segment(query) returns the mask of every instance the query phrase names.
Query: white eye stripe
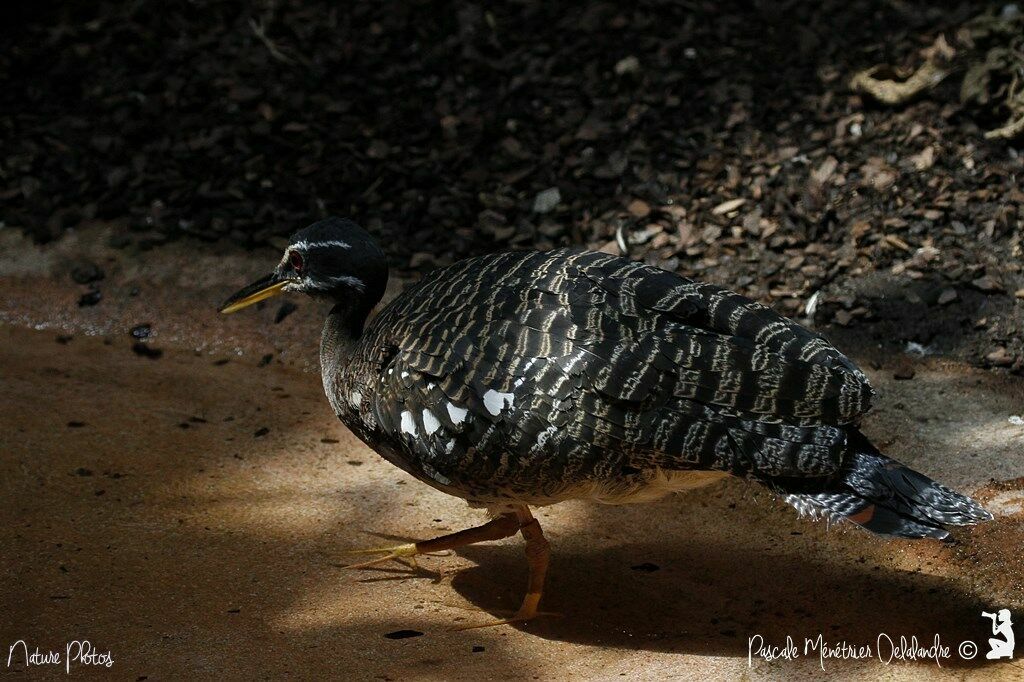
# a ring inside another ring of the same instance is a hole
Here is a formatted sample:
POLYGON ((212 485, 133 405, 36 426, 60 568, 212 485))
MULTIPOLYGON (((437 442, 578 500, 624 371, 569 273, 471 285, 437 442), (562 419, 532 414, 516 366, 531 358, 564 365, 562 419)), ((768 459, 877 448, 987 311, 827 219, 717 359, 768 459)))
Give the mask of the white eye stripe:
POLYGON ((328 241, 311 242, 299 241, 289 245, 286 250, 280 262, 282 266, 287 263, 292 253, 299 252, 301 257, 302 252, 307 252, 312 249, 324 247, 331 248, 331 247, 348 249, 352 246, 346 242, 338 240, 326 240, 328 241))
POLYGON ((366 290, 366 284, 358 278, 350 275, 341 275, 333 277, 319 278, 306 274, 300 281, 302 285, 290 288, 287 290, 327 291, 339 284, 346 284, 361 293, 366 290))
POLYGON ((289 250, 293 249, 306 250, 322 247, 351 248, 351 245, 346 242, 338 240, 326 240, 328 241, 310 242, 300 241, 290 245, 289 250))
POLYGON ((360 291, 365 290, 366 286, 364 282, 358 278, 350 275, 341 275, 329 278, 329 283, 337 284, 338 283, 345 283, 360 291))

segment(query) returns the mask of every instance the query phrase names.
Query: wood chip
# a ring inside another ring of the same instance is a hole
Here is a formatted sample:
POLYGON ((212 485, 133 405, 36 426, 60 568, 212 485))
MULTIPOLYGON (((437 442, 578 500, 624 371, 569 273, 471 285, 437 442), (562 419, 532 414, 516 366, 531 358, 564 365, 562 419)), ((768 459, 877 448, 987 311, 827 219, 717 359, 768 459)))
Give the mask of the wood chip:
POLYGON ((812 172, 811 177, 814 182, 819 185, 825 185, 834 174, 838 166, 838 160, 833 156, 829 156, 812 172))
POLYGON ((904 251, 909 252, 913 249, 904 241, 898 237, 888 234, 884 238, 885 242, 904 251))
POLYGON ((986 361, 994 366, 1003 367, 1013 364, 1014 358, 1005 347, 1000 346, 985 356, 986 361))
POLYGON ((714 215, 723 215, 733 211, 739 208, 746 202, 746 198, 737 198, 735 199, 729 200, 722 203, 713 208, 711 212, 714 215))
POLYGON ((916 170, 921 171, 927 170, 933 166, 935 161, 935 151, 934 147, 929 146, 917 155, 910 158, 916 170))
POLYGON ((645 218, 650 215, 651 209, 648 203, 639 199, 634 199, 627 207, 628 212, 634 217, 640 219, 645 218))
POLYGON ((1002 284, 995 278, 989 275, 985 275, 976 279, 971 282, 974 287, 984 292, 995 293, 1001 292, 1004 290, 1002 284))

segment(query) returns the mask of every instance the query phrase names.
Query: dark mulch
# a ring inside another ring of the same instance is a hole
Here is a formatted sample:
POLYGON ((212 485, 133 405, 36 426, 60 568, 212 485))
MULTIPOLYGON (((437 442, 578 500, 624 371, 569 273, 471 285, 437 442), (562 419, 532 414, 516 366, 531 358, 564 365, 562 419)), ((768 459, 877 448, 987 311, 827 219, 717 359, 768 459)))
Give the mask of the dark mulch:
POLYGON ((1010 145, 981 138, 992 122, 959 106, 953 81, 896 111, 869 104, 846 87, 850 74, 873 63, 917 64, 919 50, 992 3, 942 4, 906 1, 569 3, 565 2, 440 3, 427 1, 186 3, 140 0, 120 3, 40 3, 5 9, 0 56, 0 219, 45 241, 89 218, 121 219, 129 228, 117 241, 146 247, 182 236, 277 246, 292 230, 326 214, 352 215, 380 236, 396 267, 419 269, 506 246, 543 248, 568 243, 610 248, 621 225, 636 256, 672 270, 721 282, 797 316, 819 290, 817 322, 844 329, 913 316, 947 321, 927 332, 891 324, 888 342, 914 342, 1021 371, 1021 234, 1024 160, 1010 145), (861 289, 871 272, 885 280, 861 289))

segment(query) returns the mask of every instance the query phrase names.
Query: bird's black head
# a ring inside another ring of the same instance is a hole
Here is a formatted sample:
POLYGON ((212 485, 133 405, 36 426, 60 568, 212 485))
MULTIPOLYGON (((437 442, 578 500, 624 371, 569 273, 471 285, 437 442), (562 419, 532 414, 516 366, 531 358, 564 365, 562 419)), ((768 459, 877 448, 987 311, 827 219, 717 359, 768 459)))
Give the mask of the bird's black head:
POLYGON ((297 232, 292 236, 281 260, 273 272, 236 293, 223 304, 220 312, 231 313, 283 291, 296 291, 331 300, 358 334, 368 314, 384 294, 388 276, 387 261, 382 251, 367 232, 350 220, 332 217, 313 224, 297 232))

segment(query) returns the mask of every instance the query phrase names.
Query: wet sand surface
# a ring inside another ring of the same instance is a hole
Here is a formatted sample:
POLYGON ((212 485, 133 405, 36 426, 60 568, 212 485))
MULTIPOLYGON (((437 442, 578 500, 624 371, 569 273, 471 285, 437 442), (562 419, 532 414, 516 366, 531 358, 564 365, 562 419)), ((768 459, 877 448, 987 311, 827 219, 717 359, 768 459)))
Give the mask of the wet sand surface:
MULTIPOLYGON (((275 325, 276 304, 227 319, 215 314, 216 303, 274 259, 274 254, 203 256, 183 243, 130 257, 106 253, 100 234, 71 236, 43 249, 0 234, 0 405, 0 534, 0 645, 22 640, 45 651, 85 637, 115 659, 112 669, 72 668, 77 676, 125 679, 227 678, 474 679, 818 678, 819 655, 803 653, 804 637, 876 647, 878 635, 917 637, 928 646, 938 634, 952 657, 941 661, 824 660, 825 671, 849 678, 1022 679, 1024 664, 985 662, 990 623, 980 612, 1011 607, 1023 637, 1024 427, 1009 420, 1024 409, 1022 381, 938 359, 914 359, 914 380, 895 381, 891 366, 868 371, 881 396, 864 429, 894 456, 945 482, 973 492, 1000 517, 989 525, 957 532, 956 543, 882 541, 850 528, 808 522, 764 492, 733 480, 643 506, 607 507, 573 502, 537 511, 554 550, 544 608, 562 614, 519 626, 453 631, 452 626, 487 622, 518 603, 527 573, 519 539, 421 559, 416 568, 392 564, 368 571, 348 572, 349 550, 438 535, 482 522, 482 514, 415 481, 376 456, 335 420, 322 394, 315 361, 322 307, 301 299, 297 311, 275 325), (104 264, 103 301, 92 308, 75 305, 83 290, 63 274, 70 259, 86 254, 104 264), (780 647, 790 635, 801 650, 797 661, 747 661, 749 637, 780 647), (129 328, 150 323, 158 359, 133 353, 129 328), (982 647, 977 659, 965 663, 956 647, 969 638, 982 647)), ((27 679, 67 677, 57 666, 28 666, 17 654, 3 672, 24 671, 27 679)))

